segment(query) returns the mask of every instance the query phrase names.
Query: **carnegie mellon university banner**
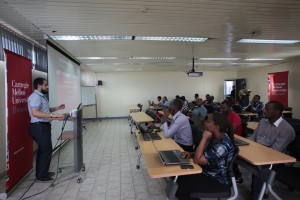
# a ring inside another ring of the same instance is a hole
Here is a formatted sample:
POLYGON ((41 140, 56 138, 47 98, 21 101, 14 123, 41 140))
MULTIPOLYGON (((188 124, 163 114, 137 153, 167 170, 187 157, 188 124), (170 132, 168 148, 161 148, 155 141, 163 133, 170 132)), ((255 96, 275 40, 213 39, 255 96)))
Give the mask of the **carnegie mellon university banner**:
POLYGON ((10 191, 32 168, 33 154, 33 143, 29 133, 30 118, 28 112, 27 103, 27 99, 32 92, 32 61, 9 51, 5 50, 6 58, 6 68, 7 72, 6 76, 7 92, 7 123, 6 127, 7 133, 7 153, 6 170, 7 174, 6 181, 6 192, 10 191))
POLYGON ((272 101, 277 101, 281 102, 286 108, 288 105, 288 71, 285 72, 269 73, 268 76, 269 92, 268 90, 269 100, 272 101))

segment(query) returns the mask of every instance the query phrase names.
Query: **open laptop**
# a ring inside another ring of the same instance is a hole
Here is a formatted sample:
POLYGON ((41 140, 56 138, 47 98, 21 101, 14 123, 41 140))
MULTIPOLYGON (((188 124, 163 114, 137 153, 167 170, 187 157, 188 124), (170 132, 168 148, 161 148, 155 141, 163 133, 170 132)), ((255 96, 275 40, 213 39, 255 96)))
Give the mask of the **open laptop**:
POLYGON ((144 141, 157 140, 161 140, 161 137, 156 133, 158 132, 153 132, 154 129, 149 128, 145 123, 142 123, 139 125, 141 134, 144 140, 144 141))
POLYGON ((237 138, 234 138, 234 139, 236 146, 240 146, 249 145, 249 143, 245 141, 241 140, 237 138))
POLYGON ((161 160, 164 165, 175 165, 190 164, 190 161, 191 160, 182 158, 182 152, 179 150, 158 150, 155 144, 152 139, 153 145, 161 160))

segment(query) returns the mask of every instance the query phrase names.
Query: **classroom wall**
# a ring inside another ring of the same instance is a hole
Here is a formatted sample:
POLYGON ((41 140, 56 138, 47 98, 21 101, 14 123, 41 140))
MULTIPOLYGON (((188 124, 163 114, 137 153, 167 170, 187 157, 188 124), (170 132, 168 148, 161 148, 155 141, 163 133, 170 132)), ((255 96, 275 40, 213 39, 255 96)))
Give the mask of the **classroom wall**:
POLYGON ((247 88, 252 90, 250 100, 252 99, 253 95, 257 94, 261 96, 261 100, 265 103, 268 102, 268 73, 274 72, 278 72, 289 71, 289 76, 288 80, 289 88, 288 103, 289 107, 293 107, 293 118, 300 118, 300 110, 299 103, 300 95, 299 91, 300 81, 300 67, 299 69, 300 62, 299 60, 289 61, 289 62, 271 66, 261 68, 257 68, 253 70, 248 70, 238 71, 236 75, 240 78, 247 78, 247 88))
POLYGON ((205 94, 209 93, 215 97, 215 101, 221 101, 224 99, 223 90, 224 79, 237 78, 237 71, 215 71, 213 72, 204 72, 202 77, 189 77, 183 72, 126 72, 104 73, 96 73, 97 80, 102 80, 103 84, 104 85, 96 87, 97 102, 97 109, 98 117, 112 117, 125 116, 129 114, 128 106, 135 105, 138 103, 144 104, 144 110, 148 104, 148 100, 155 101, 157 96, 166 96, 170 100, 174 98, 177 94, 181 96, 184 95, 188 101, 194 100, 194 94, 199 93, 200 98, 205 98, 205 94))
POLYGON ((4 172, 6 168, 6 141, 5 127, 6 120, 5 113, 5 62, 1 61, 0 62, 0 104, 0 146, 0 174, 4 172))

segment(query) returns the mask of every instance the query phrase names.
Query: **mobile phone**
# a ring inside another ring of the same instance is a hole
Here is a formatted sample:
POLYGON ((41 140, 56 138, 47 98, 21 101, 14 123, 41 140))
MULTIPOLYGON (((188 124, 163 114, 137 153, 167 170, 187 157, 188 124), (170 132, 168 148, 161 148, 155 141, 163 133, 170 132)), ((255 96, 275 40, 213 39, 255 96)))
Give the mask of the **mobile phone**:
POLYGON ((194 166, 192 165, 180 165, 181 169, 194 169, 194 166))

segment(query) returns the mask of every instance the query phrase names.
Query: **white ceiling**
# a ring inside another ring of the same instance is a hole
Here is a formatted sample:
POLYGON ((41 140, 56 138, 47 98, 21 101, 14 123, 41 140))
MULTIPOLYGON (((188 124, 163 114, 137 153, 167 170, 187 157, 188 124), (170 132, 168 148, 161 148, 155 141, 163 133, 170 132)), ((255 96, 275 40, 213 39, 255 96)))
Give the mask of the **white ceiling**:
MULTIPOLYGON (((159 36, 206 37, 210 39, 203 43, 175 42, 139 41, 56 41, 63 47, 76 57, 112 57, 152 57, 175 56, 176 60, 80 60, 83 64, 94 63, 106 63, 96 66, 89 66, 93 71, 100 72, 111 71, 117 69, 140 69, 146 71, 187 71, 191 69, 192 58, 209 57, 229 57, 242 58, 237 61, 221 61, 220 66, 200 65, 196 64, 196 71, 246 69, 271 65, 281 62, 286 62, 290 59, 294 59, 300 55, 300 43, 289 45, 267 44, 242 44, 236 42, 242 38, 269 39, 285 39, 300 40, 300 0, 294 0, 180 0, 52 0, 48 1, 38 0, 0 0, 0 23, 9 24, 40 43, 44 45, 43 34, 50 35, 131 36, 159 36), (247 65, 255 61, 243 61, 247 58, 283 58, 283 61, 258 61, 258 65, 247 65), (233 62, 243 64, 229 64, 233 62), (138 63, 147 63, 142 65, 138 63)), ((220 61, 196 61, 196 63, 220 63, 220 61)))

